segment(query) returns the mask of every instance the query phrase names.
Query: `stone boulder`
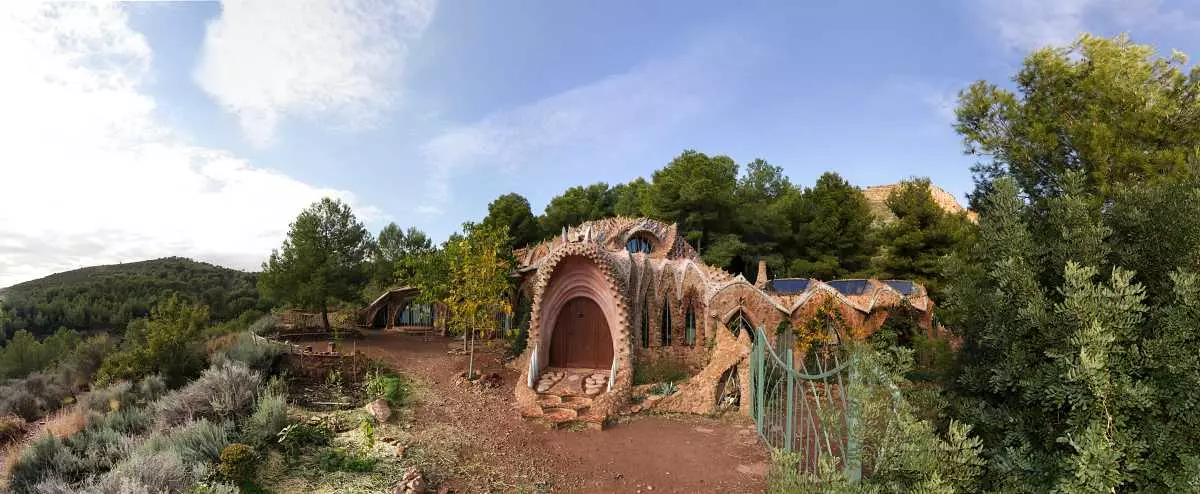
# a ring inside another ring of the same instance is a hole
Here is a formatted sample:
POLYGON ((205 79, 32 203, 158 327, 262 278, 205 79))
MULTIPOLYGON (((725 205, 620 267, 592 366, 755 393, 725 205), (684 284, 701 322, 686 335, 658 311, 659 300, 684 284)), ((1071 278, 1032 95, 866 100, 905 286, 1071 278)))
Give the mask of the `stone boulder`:
POLYGON ((396 483, 392 491, 393 494, 423 494, 427 492, 427 486, 420 470, 411 467, 406 470, 404 475, 399 482, 396 483))
POLYGON ((376 423, 385 423, 390 417, 392 412, 388 403, 383 398, 379 398, 364 407, 367 413, 374 419, 376 423))

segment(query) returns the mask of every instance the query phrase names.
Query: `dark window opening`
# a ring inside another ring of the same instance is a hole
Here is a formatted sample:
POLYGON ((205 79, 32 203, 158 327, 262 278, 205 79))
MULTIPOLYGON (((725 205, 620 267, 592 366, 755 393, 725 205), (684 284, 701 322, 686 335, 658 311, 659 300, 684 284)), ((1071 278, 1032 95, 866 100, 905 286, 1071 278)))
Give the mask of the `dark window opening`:
POLYGON ((696 325, 694 307, 689 303, 685 316, 685 344, 689 346, 694 346, 696 339, 696 325))
POLYGON ((650 345, 649 318, 649 312, 648 301, 644 300, 641 322, 641 343, 643 348, 648 348, 650 345))
POLYGON ((651 253, 653 250, 653 243, 648 239, 640 235, 631 237, 626 243, 626 250, 631 253, 637 253, 639 252, 647 254, 651 253))
POLYGON ((672 342, 670 307, 669 298, 664 298, 664 303, 662 311, 662 317, 661 340, 662 346, 670 346, 672 342))

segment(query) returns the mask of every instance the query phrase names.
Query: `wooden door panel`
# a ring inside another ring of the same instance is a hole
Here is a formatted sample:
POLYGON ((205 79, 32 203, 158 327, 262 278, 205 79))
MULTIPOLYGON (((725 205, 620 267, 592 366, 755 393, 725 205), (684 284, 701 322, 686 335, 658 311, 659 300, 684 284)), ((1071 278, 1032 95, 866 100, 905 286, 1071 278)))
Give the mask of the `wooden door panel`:
POLYGON ((607 322, 601 309, 592 299, 577 297, 566 302, 560 311, 552 331, 550 365, 558 367, 589 368, 608 368, 611 364, 613 353, 611 338, 607 322))

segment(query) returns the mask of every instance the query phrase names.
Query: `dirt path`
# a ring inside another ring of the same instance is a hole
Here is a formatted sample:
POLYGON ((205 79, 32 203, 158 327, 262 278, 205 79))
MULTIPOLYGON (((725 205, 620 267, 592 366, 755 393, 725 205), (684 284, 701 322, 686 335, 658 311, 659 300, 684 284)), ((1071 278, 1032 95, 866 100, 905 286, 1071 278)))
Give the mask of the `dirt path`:
POLYGON ((476 360, 486 373, 498 372, 504 381, 497 389, 481 390, 454 384, 453 375, 466 369, 466 356, 448 355, 449 340, 436 337, 424 342, 420 337, 384 333, 345 341, 371 356, 387 360, 398 369, 422 380, 431 392, 416 406, 414 430, 432 427, 460 431, 469 445, 459 451, 464 474, 445 481, 458 492, 508 492, 526 489, 559 492, 598 493, 676 492, 681 493, 728 492, 747 493, 764 491, 768 458, 750 423, 739 419, 725 421, 693 416, 639 416, 601 431, 551 430, 519 418, 511 392, 518 374, 499 365, 496 352, 477 352, 476 360))

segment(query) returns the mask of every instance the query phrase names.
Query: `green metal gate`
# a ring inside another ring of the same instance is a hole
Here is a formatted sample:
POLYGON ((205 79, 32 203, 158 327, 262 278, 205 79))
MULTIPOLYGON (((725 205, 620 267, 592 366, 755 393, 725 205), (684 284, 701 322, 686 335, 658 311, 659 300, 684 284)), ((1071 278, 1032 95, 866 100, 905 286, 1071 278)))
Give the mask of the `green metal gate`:
POLYGON ((755 334, 750 366, 752 396, 749 403, 760 436, 770 447, 801 453, 801 468, 810 472, 816 471, 822 457, 835 457, 851 481, 858 481, 862 475, 854 414, 849 412, 857 406, 846 392, 856 378, 856 359, 847 354, 836 333, 814 343, 803 355, 795 356, 791 331, 778 334, 777 348, 773 348, 763 327, 754 329, 755 334))

